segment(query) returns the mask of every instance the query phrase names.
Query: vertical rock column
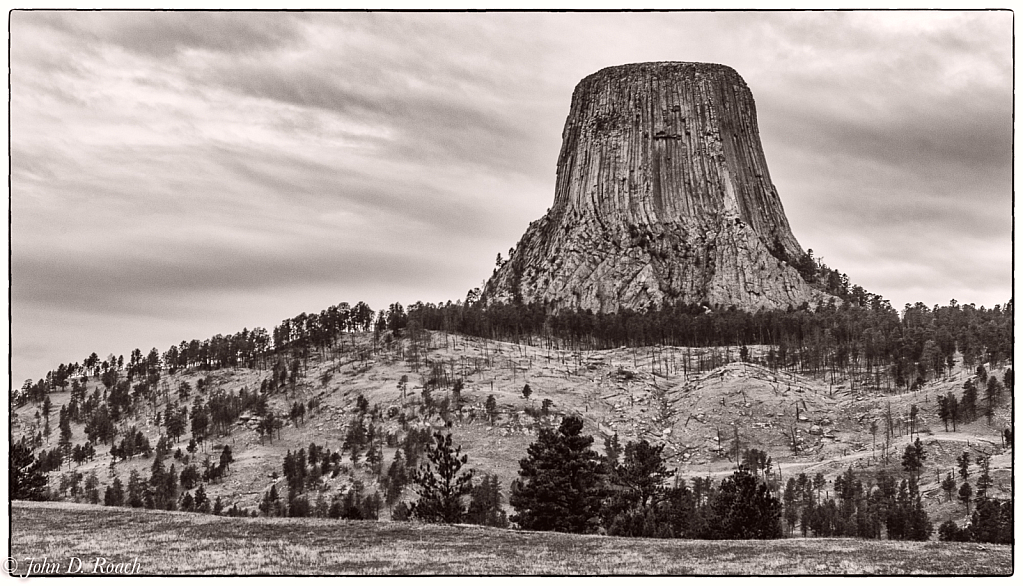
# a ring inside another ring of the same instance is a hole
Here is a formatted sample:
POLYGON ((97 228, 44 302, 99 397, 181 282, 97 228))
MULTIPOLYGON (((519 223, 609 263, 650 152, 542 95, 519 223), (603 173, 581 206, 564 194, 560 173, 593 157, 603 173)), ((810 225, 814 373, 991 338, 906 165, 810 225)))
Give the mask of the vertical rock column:
POLYGON ((785 261, 803 253, 791 232, 777 192, 771 182, 757 128, 755 104, 749 88, 735 71, 723 65, 669 62, 633 64, 604 69, 583 79, 574 90, 558 162, 554 204, 547 215, 529 226, 512 256, 487 283, 485 294, 489 301, 543 301, 557 306, 609 311, 677 301, 715 305, 735 305, 748 309, 793 306, 825 297, 809 287, 785 261))

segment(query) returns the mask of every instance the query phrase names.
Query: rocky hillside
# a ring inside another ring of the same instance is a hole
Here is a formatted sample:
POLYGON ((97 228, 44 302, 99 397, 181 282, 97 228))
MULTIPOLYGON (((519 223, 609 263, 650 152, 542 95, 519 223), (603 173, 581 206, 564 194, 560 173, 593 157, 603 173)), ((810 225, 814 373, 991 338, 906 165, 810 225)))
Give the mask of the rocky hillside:
POLYGON ((557 306, 608 312, 669 302, 700 303, 749 309, 794 307, 828 298, 807 284, 791 263, 805 255, 788 224, 777 190, 772 184, 759 137, 753 96, 742 78, 729 67, 714 64, 669 62, 637 64, 606 68, 582 80, 576 87, 563 133, 553 207, 543 218, 531 224, 508 260, 496 271, 483 292, 490 301, 545 301, 557 306))
MULTIPOLYGON (((194 408, 196 396, 208 403, 213 395, 238 396, 242 390, 263 395, 285 425, 270 438, 258 433, 259 418, 246 411, 188 455, 189 432, 168 446, 170 455, 181 449, 183 457, 166 459, 165 468, 218 459, 223 446, 231 446, 234 460, 228 473, 205 487, 211 500, 219 496, 226 508, 235 505, 253 510, 272 484, 286 494, 282 470, 283 456, 314 444, 341 451, 363 396, 376 414, 366 418, 382 437, 390 434, 399 442, 411 429, 450 430, 477 472, 496 474, 505 493, 540 426, 554 426, 563 414, 578 414, 586 420, 584 432, 595 436, 595 448, 602 452, 603 439, 617 432, 623 443, 642 438, 666 445, 665 455, 683 478, 727 475, 735 468, 734 451, 755 448, 769 452, 783 481, 793 474, 822 472, 829 478, 851 466, 867 480, 884 461, 886 417, 891 414, 893 436, 888 444, 888 468, 899 474, 902 451, 910 441, 908 419, 912 405, 918 406, 917 431, 929 454, 920 486, 933 513, 962 521, 966 511, 958 501, 947 503, 938 483, 963 450, 992 455, 993 496, 1011 494, 1011 450, 1003 447, 999 432, 1011 424, 1011 399, 1000 404, 990 424, 982 417, 949 433, 937 418, 937 396, 960 391, 970 373, 958 368, 912 392, 893 394, 872 387, 868 371, 822 381, 760 364, 768 349, 654 347, 575 352, 422 331, 415 340, 368 333, 349 334, 342 352, 309 353, 293 383, 260 392, 273 369, 228 368, 209 371, 186 369, 161 377, 162 392, 137 404, 135 412, 118 423, 117 442, 134 426, 155 447, 168 428, 156 418, 174 403, 194 408), (449 399, 450 411, 424 409, 423 387, 428 384, 434 405, 449 399), (452 382, 464 380, 460 406, 454 407, 452 382), (497 417, 491 422, 484 405, 491 394, 496 399, 497 417), (299 418, 287 417, 296 402, 313 406, 299 418), (178 392, 185 381, 193 392, 185 401, 178 392), (522 393, 527 383, 533 392, 526 398, 522 393), (398 383, 408 376, 404 395, 398 383)), ((62 479, 73 470, 86 476, 95 471, 103 490, 116 476, 126 483, 133 469, 147 479, 154 457, 111 460, 110 445, 98 444, 96 458, 50 472, 50 488, 59 493, 62 479)), ((363 459, 352 464, 346 451, 341 475, 323 477, 318 493, 328 499, 358 481, 369 494, 378 488, 380 478, 363 459)), ((34 436, 45 427, 39 404, 30 403, 13 412, 12 437, 34 436)), ((57 447, 57 412, 70 401, 70 391, 52 393, 51 433, 39 450, 57 447)), ((84 424, 72 424, 71 444, 86 443, 84 424)), ((100 377, 87 378, 85 394, 104 393, 100 377)), ((383 441, 383 472, 389 467, 397 448, 383 441)), ((991 368, 992 376, 1002 377, 1005 367, 991 368)))

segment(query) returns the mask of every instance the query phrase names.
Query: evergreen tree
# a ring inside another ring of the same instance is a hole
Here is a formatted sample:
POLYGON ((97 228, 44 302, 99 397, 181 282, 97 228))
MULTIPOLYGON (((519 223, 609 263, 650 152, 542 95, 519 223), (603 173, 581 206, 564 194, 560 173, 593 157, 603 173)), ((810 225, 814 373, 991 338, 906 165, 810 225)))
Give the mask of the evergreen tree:
POLYGON ((464 383, 462 379, 457 379, 452 388, 451 404, 453 409, 457 411, 462 407, 463 400, 461 394, 464 388, 464 383))
POLYGON ((264 496, 258 507, 260 512, 269 517, 280 516, 280 512, 281 506, 279 493, 276 487, 276 484, 273 484, 264 496))
POLYGON ((538 439, 529 446, 526 458, 520 460, 519 478, 513 481, 509 501, 517 513, 509 519, 523 529, 582 533, 596 531, 604 489, 599 456, 590 447, 593 442, 592 436, 582 436, 583 419, 568 415, 562 421, 558 430, 540 429, 538 439))
POLYGON ((617 468, 619 464, 619 460, 623 450, 617 431, 613 436, 607 437, 604 442, 605 450, 604 462, 608 470, 613 470, 617 468))
POLYGON ((605 527, 611 534, 654 537, 660 530, 661 521, 655 508, 666 498, 668 490, 664 483, 675 473, 666 469, 662 454, 664 445, 652 446, 646 439, 639 442, 629 442, 625 447, 622 462, 613 466, 608 459, 606 468, 608 475, 608 497, 605 501, 601 513, 605 527))
POLYGON ((10 455, 9 466, 9 484, 10 498, 14 500, 32 500, 36 501, 45 500, 45 493, 48 481, 47 476, 40 471, 40 464, 36 459, 31 450, 22 440, 13 445, 10 455))
POLYGON ((506 514, 501 506, 501 498, 498 478, 496 474, 485 474, 479 483, 475 483, 472 488, 469 507, 465 522, 474 524, 497 527, 507 527, 509 523, 506 514))
POLYGON ((151 475, 149 481, 149 490, 153 496, 154 500, 154 507, 161 509, 166 508, 168 496, 164 489, 166 482, 165 476, 167 473, 160 457, 156 457, 151 468, 151 475))
POLYGON ((183 468, 180 474, 180 486, 186 490, 191 490, 197 485, 201 477, 196 466, 193 464, 189 464, 183 468))
POLYGON ((961 408, 958 399, 952 391, 949 391, 946 396, 946 401, 947 415, 953 426, 953 432, 957 431, 957 424, 961 418, 961 408))
POLYGON ((796 488, 796 478, 790 476, 786 484, 786 487, 783 493, 784 517, 785 521, 789 528, 790 536, 793 531, 799 516, 797 493, 796 488))
POLYGON ((961 478, 965 481, 969 476, 969 466, 971 458, 969 452, 964 450, 960 456, 957 459, 958 466, 961 478))
POLYGON ((408 481, 408 473, 405 463, 405 459, 402 455, 403 449, 398 449, 388 470, 386 477, 387 482, 385 496, 387 504, 392 504, 400 497, 402 492, 408 481))
POLYGON ((949 519, 939 526, 939 540, 942 541, 952 542, 957 541, 964 541, 962 531, 955 522, 949 519))
POLYGON ((195 491, 194 498, 194 508, 196 512, 205 513, 209 513, 211 509, 211 504, 208 498, 203 484, 199 484, 195 491))
POLYGON ((961 407, 963 414, 963 421, 968 422, 972 421, 976 418, 977 412, 977 389, 972 379, 968 379, 964 384, 964 388, 962 396, 961 407))
POLYGON ((742 466, 731 477, 723 479, 712 505, 718 520, 717 530, 715 537, 725 539, 773 539, 781 536, 781 502, 773 496, 766 483, 758 479, 742 466))
POLYGON ((98 504, 100 499, 99 488, 99 481, 95 471, 93 469, 86 478, 85 483, 85 497, 87 502, 91 504, 98 504))
MULTIPOLYGON (((1002 513, 1002 502, 997 499, 982 497, 978 488, 978 494, 975 502, 976 506, 971 518, 970 528, 972 540, 977 542, 994 543, 1011 543, 1011 541, 1002 541, 1002 537, 1006 532, 1003 526, 1004 519, 1002 513)), ((1011 525, 1007 531, 1011 536, 1011 525)))
POLYGON ((985 407, 985 415, 990 426, 992 422, 995 408, 1000 401, 1002 390, 1002 384, 996 377, 990 377, 986 386, 985 407))
POLYGON ((452 447, 451 434, 434 433, 435 444, 427 453, 428 462, 423 463, 412 475, 411 480, 414 489, 419 496, 419 500, 411 505, 411 516, 427 522, 457 523, 462 521, 467 511, 461 497, 470 494, 472 487, 472 470, 461 472, 463 465, 467 463, 467 455, 461 455, 461 447, 452 447))
POLYGON ((497 403, 495 398, 493 395, 489 395, 485 403, 485 407, 487 415, 492 425, 496 422, 497 412, 497 403))
POLYGON ((383 458, 382 448, 378 442, 371 442, 366 454, 366 461, 369 466, 372 473, 379 476, 382 472, 383 458))
POLYGON ((132 470, 129 475, 127 499, 127 503, 130 507, 137 508, 144 506, 147 493, 143 484, 140 476, 136 470, 132 470))
POLYGON ((959 500, 965 504, 967 509, 967 514, 969 514, 970 508, 970 503, 972 499, 973 495, 973 491, 972 487, 968 482, 964 482, 959 491, 959 500))
POLYGON ((654 504, 657 498, 663 494, 666 481, 674 475, 674 471, 667 470, 662 453, 665 445, 652 446, 646 439, 638 442, 628 442, 625 447, 623 460, 620 465, 610 470, 612 482, 623 491, 629 493, 631 499, 639 508, 644 509, 654 504))
POLYGON ((219 462, 219 467, 226 472, 229 468, 230 464, 234 462, 231 446, 225 445, 222 451, 219 462))
POLYGON ((977 458, 977 463, 980 468, 981 472, 976 482, 977 485, 975 499, 978 503, 981 499, 987 498, 988 489, 992 486, 993 481, 990 475, 990 456, 982 455, 977 458))
POLYGON ((104 505, 109 506, 123 506, 125 498, 123 484, 119 477, 115 477, 111 484, 105 489, 104 496, 104 505))
POLYGON ((947 498, 947 502, 951 502, 952 498, 952 493, 956 488, 956 484, 952 476, 951 472, 949 472, 941 483, 941 488, 946 492, 947 498))
POLYGON ((914 442, 906 446, 903 456, 902 463, 903 468, 915 478, 919 478, 919 474, 923 467, 924 462, 927 458, 924 448, 918 437, 914 442))

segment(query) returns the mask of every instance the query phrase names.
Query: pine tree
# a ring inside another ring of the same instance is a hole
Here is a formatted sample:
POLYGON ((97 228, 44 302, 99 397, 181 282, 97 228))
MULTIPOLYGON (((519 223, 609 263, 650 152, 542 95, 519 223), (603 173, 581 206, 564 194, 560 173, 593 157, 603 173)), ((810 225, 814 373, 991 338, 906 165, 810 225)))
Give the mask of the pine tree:
POLYGON ((963 540, 962 536, 962 532, 956 523, 950 519, 942 523, 939 529, 939 540, 948 542, 961 541, 963 540))
POLYGON ((950 419, 949 404, 947 397, 943 395, 939 395, 937 398, 938 408, 938 416, 945 428, 945 431, 948 432, 948 424, 950 419))
POLYGON ((99 490, 99 481, 94 469, 86 478, 85 483, 85 496, 87 501, 91 504, 98 504, 100 499, 99 490))
POLYGON ((664 445, 653 446, 646 439, 639 442, 630 442, 626 445, 621 463, 614 463, 609 459, 605 459, 608 476, 608 496, 605 500, 601 513, 604 525, 612 534, 653 537, 660 531, 663 524, 655 508, 666 499, 669 490, 665 483, 675 473, 666 469, 662 454, 664 445))
POLYGON ((968 379, 964 384, 961 405, 964 421, 967 422, 973 421, 976 417, 976 413, 977 389, 972 379, 968 379))
POLYGON ((617 468, 623 449, 618 436, 617 431, 613 436, 607 437, 604 442, 605 450, 604 462, 606 467, 610 470, 617 468))
POLYGON ((982 455, 977 458, 977 463, 980 468, 981 472, 976 482, 977 485, 975 499, 977 501, 987 498, 988 489, 992 486, 993 482, 990 473, 990 456, 982 455))
POLYGON ((965 481, 969 476, 969 466, 971 458, 969 452, 964 450, 961 455, 957 459, 957 461, 961 479, 965 481))
POLYGON ((798 520, 799 516, 797 493, 797 487, 796 478, 790 476, 787 482, 783 493, 784 515, 785 521, 789 528, 790 535, 792 534, 795 525, 798 520))
POLYGON ((667 470, 662 453, 665 445, 652 446, 646 439, 638 442, 628 442, 625 447, 623 460, 621 464, 611 471, 612 482, 631 493, 632 498, 640 509, 644 509, 653 504, 658 497, 663 494, 665 487, 665 482, 674 475, 674 471, 667 470))
POLYGON ((144 506, 147 492, 143 484, 140 476, 136 470, 132 470, 129 476, 127 502, 130 507, 137 508, 144 506))
POLYGON ((280 508, 280 497, 275 483, 273 484, 264 496, 259 505, 259 511, 268 517, 279 516, 280 508))
POLYGON ((923 506, 921 497, 917 495, 914 503, 908 514, 908 529, 906 537, 912 540, 921 541, 928 541, 933 531, 933 526, 923 506))
POLYGON ((467 455, 461 455, 461 447, 452 447, 451 434, 434 433, 435 443, 427 453, 428 462, 423 463, 412 475, 411 480, 414 489, 419 496, 419 500, 411 505, 411 516, 429 522, 457 523, 463 521, 466 511, 461 499, 472 491, 472 470, 461 472, 462 467, 467 463, 467 455))
POLYGON ((155 507, 161 509, 166 508, 166 500, 168 495, 165 492, 164 487, 166 483, 165 477, 167 473, 163 464, 161 457, 156 457, 151 467, 151 475, 149 481, 149 491, 153 494, 155 507))
POLYGON ((712 504, 718 520, 715 536, 724 539, 773 539, 781 536, 781 502, 773 496, 766 483, 751 474, 743 465, 729 477, 723 479, 712 504))
POLYGON ((985 407, 985 415, 990 426, 992 422, 995 408, 1000 401, 1002 389, 1002 384, 996 377, 990 377, 986 386, 985 407))
POLYGON ((965 504, 967 508, 967 514, 969 514, 970 509, 969 505, 973 495, 973 490, 971 486, 968 482, 964 482, 959 491, 959 500, 965 504))
POLYGON ((952 423, 953 428, 953 432, 957 431, 957 424, 961 418, 961 409, 958 398, 950 390, 946 396, 946 400, 948 412, 948 416, 952 423))
POLYGON ((991 543, 1001 543, 1000 536, 1003 532, 1002 502, 997 499, 982 497, 978 488, 975 509, 971 517, 970 527, 973 541, 991 543))
POLYGON ((987 382, 988 378, 988 374, 983 364, 977 366, 976 373, 977 377, 980 383, 983 384, 987 382))
POLYGON ((392 504, 400 497, 403 490, 408 481, 408 476, 407 469, 405 465, 405 459, 402 455, 403 449, 398 449, 390 466, 386 476, 387 482, 386 486, 385 499, 388 504, 392 504))
POLYGON ((194 504, 195 511, 203 513, 209 513, 210 511, 211 504, 208 498, 203 484, 201 484, 195 489, 194 504))
POLYGON ((452 408, 457 411, 462 407, 462 398, 461 394, 464 388, 464 383, 462 379, 457 379, 453 385, 451 399, 452 408))
POLYGON ((903 468, 917 479, 923 467, 924 461, 928 458, 919 437, 913 443, 906 446, 903 456, 902 463, 903 468))
POLYGON ((119 477, 115 477, 111 484, 105 489, 104 496, 104 505, 109 506, 123 506, 125 498, 123 484, 119 477))
POLYGON ((13 445, 10 455, 9 468, 9 484, 10 498, 16 500, 32 500, 36 501, 45 500, 45 492, 48 480, 46 475, 40 471, 40 464, 32 453, 31 449, 20 441, 13 445))
POLYGON ((222 451, 220 458, 219 465, 222 470, 227 471, 234 460, 231 448, 229 445, 225 445, 222 451))
POLYGON ((517 513, 509 519, 523 529, 582 533, 595 531, 604 490, 599 455, 589 447, 594 443, 592 436, 582 436, 583 421, 580 417, 568 416, 563 419, 558 430, 540 429, 538 439, 529 446, 526 458, 520 460, 519 478, 513 481, 509 501, 517 513))
POLYGON ((956 487, 956 484, 952 476, 951 472, 949 472, 941 483, 941 488, 946 492, 947 498, 947 502, 951 502, 952 498, 952 494, 956 487))
POLYGON ((489 395, 485 403, 486 412, 492 425, 496 422, 497 412, 497 403, 495 398, 493 395, 489 395))
POLYGON ((506 514, 501 506, 501 498, 498 478, 496 474, 485 474, 479 483, 474 484, 471 492, 469 508, 464 522, 472 524, 499 527, 507 527, 509 523, 506 514))
POLYGON ((823 473, 819 472, 814 476, 812 483, 813 483, 813 487, 817 494, 817 502, 820 503, 820 494, 826 482, 823 473))
POLYGON ((366 461, 369 466, 372 473, 379 476, 382 472, 383 458, 382 450, 380 444, 377 442, 372 442, 367 450, 366 461))

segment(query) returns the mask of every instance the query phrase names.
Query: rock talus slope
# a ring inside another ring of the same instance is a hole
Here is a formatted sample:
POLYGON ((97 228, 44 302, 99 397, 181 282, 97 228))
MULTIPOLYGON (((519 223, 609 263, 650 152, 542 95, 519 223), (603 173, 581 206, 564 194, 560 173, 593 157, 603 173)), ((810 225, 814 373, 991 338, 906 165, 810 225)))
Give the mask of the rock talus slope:
POLYGON ((542 301, 557 306, 608 312, 678 301, 747 309, 784 308, 829 297, 810 287, 786 261, 804 254, 788 225, 776 188, 772 185, 759 138, 753 95, 741 77, 730 67, 714 64, 669 62, 626 65, 604 69, 583 79, 575 89, 559 155, 554 205, 545 216, 530 225, 512 255, 489 280, 484 293, 488 301, 542 301))

